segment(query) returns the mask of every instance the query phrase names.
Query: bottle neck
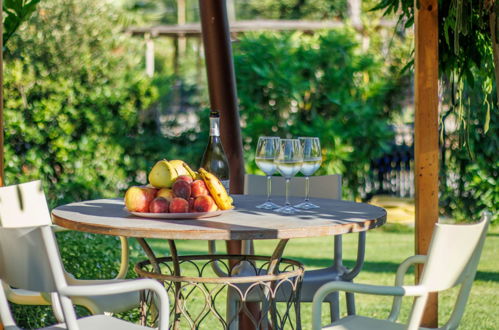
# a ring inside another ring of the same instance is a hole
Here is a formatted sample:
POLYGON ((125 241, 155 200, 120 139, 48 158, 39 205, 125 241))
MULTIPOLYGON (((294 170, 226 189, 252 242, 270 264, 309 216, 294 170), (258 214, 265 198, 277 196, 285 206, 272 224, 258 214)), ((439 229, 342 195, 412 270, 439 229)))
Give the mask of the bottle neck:
POLYGON ((210 137, 219 137, 220 135, 220 122, 219 118, 215 117, 210 117, 210 137))

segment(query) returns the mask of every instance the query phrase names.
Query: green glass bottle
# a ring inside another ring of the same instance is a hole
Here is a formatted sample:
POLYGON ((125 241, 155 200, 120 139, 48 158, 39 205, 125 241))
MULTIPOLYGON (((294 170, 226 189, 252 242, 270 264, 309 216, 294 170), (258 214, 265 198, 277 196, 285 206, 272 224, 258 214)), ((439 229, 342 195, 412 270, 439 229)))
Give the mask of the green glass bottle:
POLYGON ((202 158, 201 167, 217 176, 228 191, 229 191, 229 168, 227 158, 223 149, 220 137, 220 122, 219 113, 213 110, 210 114, 210 130, 209 141, 202 158))

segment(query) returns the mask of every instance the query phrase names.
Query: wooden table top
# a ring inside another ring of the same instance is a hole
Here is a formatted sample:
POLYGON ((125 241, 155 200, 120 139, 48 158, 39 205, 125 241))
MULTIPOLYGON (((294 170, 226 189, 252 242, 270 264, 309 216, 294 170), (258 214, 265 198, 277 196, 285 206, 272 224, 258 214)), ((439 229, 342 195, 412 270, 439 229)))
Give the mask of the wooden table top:
MULTIPOLYGON (((386 220, 386 211, 382 208, 367 204, 348 201, 315 198, 311 201, 321 207, 319 209, 309 210, 304 210, 295 215, 283 215, 270 211, 258 209, 254 206, 263 202, 266 197, 260 196, 233 195, 235 209, 211 218, 192 220, 149 219, 132 215, 124 210, 124 204, 122 199, 103 199, 73 203, 57 207, 52 212, 53 222, 60 226, 79 231, 101 234, 132 237, 172 239, 229 240, 285 239, 337 235, 352 232, 364 231, 383 225, 386 220)), ((290 198, 292 205, 301 202, 302 198, 290 198)), ((275 197, 274 202, 283 204, 284 202, 275 197)))

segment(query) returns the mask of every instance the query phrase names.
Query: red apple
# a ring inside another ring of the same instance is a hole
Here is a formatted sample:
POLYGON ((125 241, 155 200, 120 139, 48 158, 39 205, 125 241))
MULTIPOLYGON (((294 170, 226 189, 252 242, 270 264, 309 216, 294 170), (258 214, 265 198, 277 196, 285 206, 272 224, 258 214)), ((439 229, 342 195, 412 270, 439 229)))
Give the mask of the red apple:
POLYGON ((175 182, 172 188, 173 194, 174 192, 175 197, 179 197, 184 199, 187 200, 191 195, 191 188, 190 183, 189 183, 185 181, 181 180, 175 182))
POLYGON ((176 181, 185 181, 190 184, 191 182, 192 184, 193 180, 191 176, 187 175, 181 175, 177 177, 176 181))
POLYGON ((194 212, 194 204, 195 198, 191 197, 191 199, 190 197, 188 201, 189 205, 189 212, 194 212))
POLYGON ((169 209, 170 213, 187 213, 189 210, 189 205, 188 201, 182 198, 175 197, 171 202, 169 206, 169 209))
POLYGON ((218 209, 216 204, 212 197, 208 195, 204 195, 196 198, 194 202, 194 212, 212 212, 217 210, 218 209))
POLYGON ((153 199, 149 205, 149 212, 154 213, 167 213, 169 210, 169 201, 162 197, 155 197, 157 198, 153 199))
POLYGON ((209 192, 204 181, 202 180, 195 180, 191 185, 191 197, 197 197, 202 196, 209 195, 209 192))
POLYGON ((125 200, 125 205, 128 210, 132 212, 149 212, 149 206, 150 202, 154 199, 156 193, 156 189, 145 187, 131 186, 126 192, 124 202, 125 200))

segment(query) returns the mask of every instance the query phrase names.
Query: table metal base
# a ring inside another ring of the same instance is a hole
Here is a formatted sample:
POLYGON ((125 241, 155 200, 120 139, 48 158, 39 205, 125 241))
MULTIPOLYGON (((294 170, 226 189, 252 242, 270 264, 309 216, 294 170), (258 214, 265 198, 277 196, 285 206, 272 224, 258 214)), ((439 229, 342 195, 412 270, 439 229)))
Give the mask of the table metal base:
MULTIPOLYGON (((272 256, 236 255, 200 255, 178 256, 174 242, 169 240, 172 256, 156 258, 146 242, 139 240, 150 260, 137 263, 134 270, 142 277, 153 278, 162 281, 171 298, 171 320, 173 329, 201 329, 207 326, 219 329, 230 329, 237 328, 240 313, 246 315, 255 329, 301 329, 299 303, 300 286, 304 271, 303 265, 297 261, 280 258, 287 241, 281 241, 272 256), (254 315, 247 305, 248 302, 258 302, 260 309, 259 315, 254 315), (228 276, 218 277, 211 267, 216 263, 228 276)), ((149 309, 149 316, 144 312, 142 318, 143 322, 154 317, 154 309, 149 309)))

